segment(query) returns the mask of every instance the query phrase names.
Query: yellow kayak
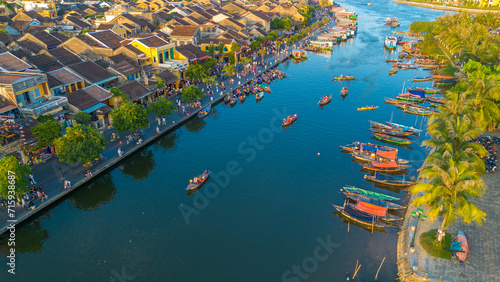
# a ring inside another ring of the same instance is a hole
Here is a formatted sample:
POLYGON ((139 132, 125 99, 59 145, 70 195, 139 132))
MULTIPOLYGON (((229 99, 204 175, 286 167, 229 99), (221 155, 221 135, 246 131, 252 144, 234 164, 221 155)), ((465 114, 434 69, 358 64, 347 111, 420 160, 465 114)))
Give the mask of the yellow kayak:
POLYGON ((379 106, 373 106, 369 107, 371 106, 367 106, 365 107, 357 108, 357 111, 362 111, 371 110, 379 108, 379 106))

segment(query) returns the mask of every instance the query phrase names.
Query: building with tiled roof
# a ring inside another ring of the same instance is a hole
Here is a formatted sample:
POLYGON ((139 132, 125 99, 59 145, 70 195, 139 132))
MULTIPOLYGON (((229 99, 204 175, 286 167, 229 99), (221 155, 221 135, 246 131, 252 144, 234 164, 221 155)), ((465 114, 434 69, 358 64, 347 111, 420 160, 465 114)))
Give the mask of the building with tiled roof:
POLYGON ((128 80, 132 81, 140 78, 140 73, 141 69, 133 64, 132 64, 126 60, 123 60, 109 67, 108 70, 116 75, 120 78, 119 81, 123 81, 128 80))
POLYGON ((28 57, 28 62, 35 66, 40 70, 46 72, 52 71, 64 67, 59 63, 58 63, 56 58, 49 56, 45 54, 39 54, 39 55, 28 57))
POLYGON ((102 86, 109 85, 115 83, 118 79, 117 77, 101 67, 93 62, 87 61, 68 66, 69 69, 74 72, 81 77, 83 77, 87 84, 97 84, 102 86))
POLYGON ((5 53, 0 53, 0 70, 5 71, 24 71, 31 68, 31 65, 28 64, 11 53, 9 52, 3 52, 5 53))
POLYGON ((73 64, 79 62, 81 62, 81 58, 72 52, 62 47, 52 49, 48 51, 49 54, 57 59, 61 64, 66 65, 73 64))
POLYGON ((187 44, 194 44, 196 45, 199 38, 200 38, 200 34, 199 27, 197 26, 193 26, 177 25, 179 26, 175 26, 171 34, 170 35, 170 40, 176 44, 176 46, 179 46, 187 44))
POLYGON ((209 58, 209 55, 201 50, 197 47, 192 44, 185 44, 187 45, 183 45, 176 47, 176 52, 180 53, 183 56, 187 58, 190 62, 194 61, 203 60, 209 58))
POLYGON ((70 71, 66 68, 62 68, 57 70, 56 70, 48 72, 47 73, 48 78, 50 76, 56 79, 62 83, 66 93, 70 93, 79 89, 85 88, 85 84, 84 79, 73 72, 70 71))
POLYGON ((62 22, 65 24, 70 25, 74 27, 76 31, 81 31, 85 29, 89 29, 93 26, 92 25, 79 19, 79 18, 72 16, 67 16, 62 22))
POLYGON ((86 35, 90 37, 104 46, 108 48, 115 49, 121 46, 120 42, 124 40, 124 38, 123 38, 111 30, 101 30, 103 31, 90 32, 86 34, 86 35))
POLYGON ((43 31, 39 31, 37 32, 27 33, 22 36, 17 40, 20 41, 25 41, 25 40, 33 42, 45 48, 46 49, 51 49, 56 48, 63 42, 67 39, 65 36, 55 36, 55 34, 59 34, 56 32, 50 33, 43 31))
POLYGON ((146 98, 148 95, 152 94, 151 90, 143 84, 137 81, 133 81, 118 87, 118 89, 125 93, 129 97, 130 101, 137 101, 146 98))

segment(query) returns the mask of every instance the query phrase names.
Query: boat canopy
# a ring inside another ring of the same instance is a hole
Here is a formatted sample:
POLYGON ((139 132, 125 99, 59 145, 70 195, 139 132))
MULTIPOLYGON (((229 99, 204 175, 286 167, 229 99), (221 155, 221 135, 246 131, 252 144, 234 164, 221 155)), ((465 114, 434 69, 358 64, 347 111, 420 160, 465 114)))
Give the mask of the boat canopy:
POLYGON ((388 151, 384 151, 377 149, 377 155, 378 155, 384 158, 391 159, 396 159, 397 157, 398 150, 388 151))
POLYGON ((421 88, 416 88, 418 89, 408 89, 409 93, 420 96, 421 98, 425 98, 425 90, 421 88))
POLYGON ((361 211, 375 216, 385 217, 387 210, 387 208, 385 207, 378 206, 373 204, 360 201, 356 204, 356 208, 361 211))
POLYGON ((363 144, 361 146, 361 150, 363 151, 367 151, 376 152, 380 150, 381 151, 385 151, 385 149, 381 147, 377 148, 379 147, 371 145, 363 144))
POLYGON ((380 162, 372 161, 372 165, 375 167, 382 168, 397 168, 398 166, 396 162, 397 161, 384 162, 380 162))

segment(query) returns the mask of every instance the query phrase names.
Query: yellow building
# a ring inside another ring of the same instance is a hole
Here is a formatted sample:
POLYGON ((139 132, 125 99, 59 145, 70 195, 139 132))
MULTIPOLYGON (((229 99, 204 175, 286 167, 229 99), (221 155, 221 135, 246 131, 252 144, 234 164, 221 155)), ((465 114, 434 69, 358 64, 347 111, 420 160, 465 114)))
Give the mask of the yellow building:
POLYGON ((213 52, 216 53, 220 53, 219 47, 220 43, 224 43, 223 52, 224 54, 228 53, 232 51, 232 43, 235 42, 233 39, 226 39, 210 38, 206 38, 204 39, 200 39, 199 41, 199 45, 201 50, 206 52, 210 52, 211 48, 211 45, 214 49, 213 52))
POLYGON ((149 57, 145 62, 146 65, 152 64, 155 67, 160 67, 160 65, 175 59, 175 44, 167 42, 167 41, 156 35, 153 35, 148 37, 135 39, 130 44, 142 52, 149 57))

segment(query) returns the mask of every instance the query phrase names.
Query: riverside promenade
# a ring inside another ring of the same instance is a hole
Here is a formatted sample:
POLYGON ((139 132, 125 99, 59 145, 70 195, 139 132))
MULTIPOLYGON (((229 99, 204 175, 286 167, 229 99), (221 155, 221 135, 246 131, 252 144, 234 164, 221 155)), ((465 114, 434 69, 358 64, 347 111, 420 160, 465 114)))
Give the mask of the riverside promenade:
POLYGON ((418 2, 408 1, 397 0, 393 0, 394 3, 409 5, 418 6, 420 7, 441 10, 459 12, 480 13, 500 13, 500 10, 480 9, 465 8, 449 6, 447 5, 441 5, 418 2))
MULTIPOLYGON (((116 141, 108 143, 102 154, 106 159, 88 168, 79 163, 69 164, 59 162, 58 158, 53 158, 42 164, 37 165, 32 168, 32 173, 37 183, 29 186, 38 186, 43 185, 45 194, 49 198, 43 202, 37 199, 34 203, 36 207, 33 209, 22 208, 19 204, 15 209, 15 218, 9 218, 6 211, 0 213, 0 235, 7 231, 8 226, 13 222, 17 225, 36 214, 60 199, 62 199, 70 193, 79 188, 121 162, 129 156, 147 146, 160 137, 176 129, 192 118, 196 118, 199 111, 209 105, 214 106, 222 101, 227 93, 232 93, 233 90, 248 83, 254 78, 266 71, 277 66, 282 62, 290 58, 290 52, 281 52, 277 57, 274 53, 264 56, 265 66, 258 66, 257 74, 242 75, 240 81, 241 85, 238 84, 238 80, 234 77, 234 84, 229 84, 231 77, 218 82, 224 82, 226 89, 220 96, 221 89, 218 93, 206 96, 201 99, 201 107, 196 108, 186 107, 189 111, 189 115, 184 114, 176 111, 173 116, 166 116, 166 125, 160 125, 156 122, 153 114, 148 115, 150 122, 150 127, 143 130, 142 139, 142 144, 136 144, 135 140, 126 145, 126 137, 127 133, 120 134, 114 129, 107 130, 104 134, 105 138, 109 141, 114 132, 120 138, 116 141), (71 181, 72 187, 68 189, 64 189, 64 183, 65 179, 71 181), (90 179, 85 176, 85 173, 89 168, 93 175, 90 179), (124 154, 120 157, 117 152, 120 147, 124 154), (160 133, 155 132, 157 126, 159 127, 160 133)), ((206 91, 206 84, 201 84, 200 88, 206 91)), ((260 55, 256 61, 261 61, 260 55)), ((169 98, 175 100, 175 96, 169 98)))
MULTIPOLYGON (((480 198, 471 201, 487 214, 486 221, 480 226, 474 223, 468 224, 462 221, 458 221, 448 227, 446 231, 455 238, 459 229, 465 232, 469 247, 469 253, 463 266, 458 260, 440 258, 429 255, 420 245, 420 235, 432 229, 438 229, 443 219, 439 218, 432 222, 428 219, 419 221, 416 230, 414 230, 418 219, 410 213, 417 210, 413 203, 417 195, 412 195, 410 201, 403 224, 400 230, 397 245, 397 261, 398 275, 401 281, 469 281, 473 282, 480 281, 498 281, 500 270, 500 254, 497 248, 500 242, 500 199, 500 171, 486 174, 482 177, 487 187, 485 194, 480 198), (410 245, 415 235, 414 253, 410 252, 410 245)), ((493 136, 500 136, 499 132, 487 133, 493 136)), ((421 207, 426 215, 428 207, 421 207)), ((497 151, 500 146, 496 146, 497 151)))

